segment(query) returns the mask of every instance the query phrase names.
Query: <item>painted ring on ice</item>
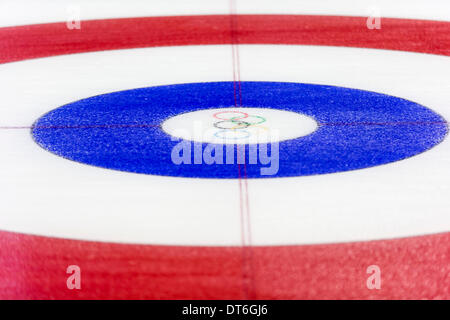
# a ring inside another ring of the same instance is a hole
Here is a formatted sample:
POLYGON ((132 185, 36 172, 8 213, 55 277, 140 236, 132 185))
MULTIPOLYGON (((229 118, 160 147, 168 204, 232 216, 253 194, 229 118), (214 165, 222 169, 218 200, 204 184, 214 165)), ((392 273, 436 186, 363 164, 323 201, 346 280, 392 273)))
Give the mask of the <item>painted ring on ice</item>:
MULTIPOLYGON (((279 141, 278 171, 272 175, 261 175, 261 168, 268 166, 259 161, 255 164, 247 163, 247 178, 287 177, 323 174, 353 170, 376 166, 408 158, 431 148, 443 140, 447 132, 447 123, 442 117, 426 107, 404 99, 374 92, 331 86, 296 83, 268 82, 242 82, 242 107, 275 109, 303 114, 316 120, 319 127, 311 134, 293 139, 279 141)), ((208 178, 238 178, 238 172, 235 166, 217 163, 209 164, 194 164, 193 155, 190 163, 174 164, 170 153, 180 142, 162 130, 161 125, 165 120, 183 113, 234 106, 233 82, 212 82, 161 86, 121 91, 88 98, 71 103, 49 112, 36 121, 32 130, 33 137, 40 146, 58 155, 79 162, 105 168, 137 173, 168 176, 208 178)), ((207 144, 196 143, 201 146, 203 155, 207 144)), ((245 145, 245 155, 249 154, 249 145, 245 145)), ((237 155, 235 151, 233 163, 237 163, 237 155)), ((189 140, 192 152, 196 148, 189 140)))
POLYGON ((448 33, 450 29, 450 23, 445 21, 434 21, 407 19, 383 18, 383 32, 377 32, 361 26, 366 25, 366 18, 362 17, 319 15, 238 15, 239 25, 234 35, 230 31, 230 15, 212 15, 210 16, 190 16, 156 17, 121 19, 111 19, 83 21, 83 31, 74 38, 73 31, 67 28, 65 23, 40 24, 10 28, 0 28, 0 64, 15 61, 75 53, 148 47, 231 44, 238 40, 240 44, 276 44, 299 45, 319 45, 370 48, 427 53, 450 56, 448 33), (433 41, 428 37, 423 37, 423 34, 433 34, 433 41), (323 32, 323 26, 329 26, 326 33, 323 32), (119 27, 121 32, 110 32, 119 27), (416 32, 404 32, 413 28, 416 32))

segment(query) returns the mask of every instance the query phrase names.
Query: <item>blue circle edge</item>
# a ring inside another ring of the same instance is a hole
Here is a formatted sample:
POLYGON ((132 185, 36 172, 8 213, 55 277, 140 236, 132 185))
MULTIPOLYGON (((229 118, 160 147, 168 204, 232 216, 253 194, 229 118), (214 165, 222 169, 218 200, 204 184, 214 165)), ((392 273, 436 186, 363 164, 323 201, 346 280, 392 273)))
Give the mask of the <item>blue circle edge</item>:
MULTIPOLYGON (((34 124, 31 130, 32 137, 39 146, 59 156, 78 162, 104 168, 137 173, 178 177, 238 179, 244 175, 248 178, 267 178, 305 176, 357 170, 386 164, 405 159, 421 153, 440 143, 448 133, 447 122, 438 114, 422 105, 400 98, 379 93, 335 86, 282 82, 241 82, 242 107, 270 108, 301 113, 313 118, 320 124, 316 131, 307 136, 279 142, 279 167, 274 175, 261 175, 261 168, 268 168, 268 164, 245 164, 245 173, 237 163, 236 154, 234 164, 173 164, 170 151, 179 143, 161 129, 160 124, 168 118, 183 113, 206 109, 235 107, 234 82, 207 82, 157 86, 114 92, 91 97, 70 103, 50 111, 39 118, 34 124)), ((196 147, 206 148, 206 144, 195 143, 196 147)), ((244 151, 248 156, 248 144, 244 151)))

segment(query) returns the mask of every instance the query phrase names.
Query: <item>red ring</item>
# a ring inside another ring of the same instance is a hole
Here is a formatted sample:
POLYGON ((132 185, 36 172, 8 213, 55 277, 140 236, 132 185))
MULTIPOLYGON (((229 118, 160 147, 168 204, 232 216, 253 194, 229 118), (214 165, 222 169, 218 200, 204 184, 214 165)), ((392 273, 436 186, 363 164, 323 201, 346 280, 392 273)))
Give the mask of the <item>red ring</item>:
POLYGON ((231 33, 230 15, 210 15, 205 16, 154 17, 148 18, 133 18, 83 21, 80 29, 68 30, 65 23, 56 23, 0 28, 0 63, 75 53, 134 48, 169 46, 226 44, 236 43, 243 44, 286 44, 339 46, 384 49, 427 53, 450 56, 450 22, 382 18, 382 29, 367 29, 365 17, 314 16, 284 15, 240 15, 235 18, 236 24, 231 33))

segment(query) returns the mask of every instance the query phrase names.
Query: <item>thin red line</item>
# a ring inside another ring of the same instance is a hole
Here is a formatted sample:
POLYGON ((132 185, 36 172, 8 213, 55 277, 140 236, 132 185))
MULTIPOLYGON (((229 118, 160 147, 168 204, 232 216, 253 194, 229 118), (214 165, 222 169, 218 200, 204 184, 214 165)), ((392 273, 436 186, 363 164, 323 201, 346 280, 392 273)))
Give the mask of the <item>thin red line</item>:
MULTIPOLYGON (((235 37, 235 43, 234 43, 236 58, 236 67, 238 83, 239 99, 239 106, 242 106, 242 95, 241 82, 240 63, 239 46, 239 42, 238 37, 236 32, 234 39, 235 37)), ((237 21, 238 17, 236 14, 235 19, 235 27, 237 30, 237 21)))
MULTIPOLYGON (((241 236, 243 259, 243 286, 244 294, 246 299, 252 298, 254 294, 253 285, 251 242, 249 202, 248 193, 247 170, 245 158, 245 146, 243 151, 241 150, 241 146, 237 145, 237 157, 239 161, 241 152, 244 152, 244 175, 242 178, 240 164, 238 161, 238 175, 240 207, 241 232, 241 236), (242 179, 244 179, 244 183, 242 183, 242 179), (250 269, 248 273, 246 269, 250 269)), ((230 0, 230 17, 232 58, 233 70, 233 86, 235 107, 242 106, 242 92, 240 70, 240 62, 238 42, 236 31, 237 27, 237 18, 235 5, 235 0, 230 0)))
MULTIPOLYGON (((238 173, 239 195, 239 205, 240 213, 241 235, 242 257, 242 266, 243 288, 244 298, 248 300, 250 295, 249 290, 247 286, 247 281, 248 277, 247 272, 247 257, 246 253, 245 230, 245 224, 243 203, 243 192, 241 174, 241 167, 238 162, 238 173)), ((240 147, 238 144, 237 149, 238 159, 239 157, 240 147)))
POLYGON ((99 128, 139 128, 156 127, 160 127, 160 125, 148 124, 112 124, 110 125, 64 125, 59 126, 55 125, 43 126, 0 126, 0 129, 55 129, 76 129, 99 128))
MULTIPOLYGON (((250 293, 249 297, 250 299, 254 298, 255 291, 254 290, 253 272, 252 247, 252 240, 250 212, 249 197, 249 191, 247 171, 247 165, 245 159, 245 146, 244 149, 244 183, 245 201, 247 224, 247 248, 246 252, 249 256, 248 261, 250 272, 249 278, 250 288, 250 293)), ((242 106, 242 95, 241 76, 240 67, 239 42, 236 35, 236 46, 235 44, 236 52, 236 65, 238 81, 239 102, 239 106, 242 106)), ((235 27, 237 28, 237 17, 236 15, 235 27)))
MULTIPOLYGON (((98 128, 130 128, 161 127, 157 124, 112 124, 110 125, 75 125, 59 126, 55 125, 43 126, 0 126, 0 129, 6 129, 4 130, 15 129, 75 129, 98 128)), ((424 125, 445 124, 449 124, 445 121, 399 121, 397 122, 363 122, 343 123, 337 122, 323 123, 319 123, 319 126, 366 126, 389 125, 424 125)), ((238 106, 236 98, 236 107, 238 106)))
POLYGON ((255 287, 255 283, 253 278, 254 274, 253 262, 252 239, 250 213, 249 198, 249 194, 247 174, 247 168, 245 160, 244 163, 244 181, 245 191, 246 189, 245 195, 247 219, 247 226, 248 246, 248 250, 247 250, 249 257, 248 257, 250 273, 250 287, 249 292, 250 290, 250 294, 249 298, 254 300, 256 294, 255 287))
MULTIPOLYGON (((234 44, 231 45, 232 52, 232 56, 233 72, 233 92, 235 107, 237 108, 238 105, 237 101, 236 82, 237 75, 236 77, 235 62, 235 51, 234 44)), ((231 36, 233 40, 233 31, 230 32, 232 33, 231 36)), ((231 27, 232 29, 232 26, 231 27)))
POLYGON ((388 125, 424 125, 443 124, 447 124, 447 122, 445 121, 399 121, 395 122, 393 121, 391 122, 351 122, 347 123, 341 122, 319 123, 319 126, 367 126, 388 125))

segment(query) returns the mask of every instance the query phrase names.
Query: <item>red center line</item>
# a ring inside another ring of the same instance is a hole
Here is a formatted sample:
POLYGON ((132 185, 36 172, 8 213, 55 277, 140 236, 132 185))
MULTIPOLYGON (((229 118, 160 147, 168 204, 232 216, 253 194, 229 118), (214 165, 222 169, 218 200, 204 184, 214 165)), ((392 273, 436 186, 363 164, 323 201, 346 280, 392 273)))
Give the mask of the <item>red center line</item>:
MULTIPOLYGON (((237 159, 240 159, 243 154, 243 170, 241 170, 241 165, 238 160, 238 175, 240 210, 241 233, 241 237, 243 260, 242 270, 243 276, 243 285, 244 297, 247 299, 253 299, 255 294, 253 276, 253 269, 251 243, 251 232, 248 189, 247 169, 245 157, 245 146, 241 145, 237 145, 237 159)), ((242 95, 240 70, 239 45, 236 32, 237 28, 236 0, 230 0, 230 26, 233 72, 233 86, 235 106, 237 108, 242 105, 242 95)))
MULTIPOLYGON (((99 128, 144 128, 159 127, 162 125, 156 124, 112 124, 108 125, 59 125, 37 126, 0 126, 0 130, 2 129, 6 130, 21 129, 76 129, 99 128)), ((449 123, 445 121, 392 121, 390 122, 351 122, 347 123, 343 122, 330 122, 318 123, 319 126, 367 126, 390 125, 394 126, 397 125, 426 125, 445 124, 449 123)), ((242 100, 240 93, 238 98, 238 92, 240 92, 240 84, 235 84, 238 88, 237 92, 235 93, 236 107, 243 104, 238 104, 237 101, 238 99, 242 100)), ((246 166, 245 162, 243 166, 246 166)))
POLYGON ((398 125, 426 125, 443 124, 447 124, 447 122, 445 121, 392 121, 390 122, 347 122, 349 123, 341 122, 319 123, 319 126, 364 126, 393 125, 391 126, 398 125))
POLYGON ((0 126, 0 129, 6 129, 4 130, 13 129, 78 129, 101 128, 138 128, 157 127, 161 126, 157 124, 111 124, 109 125, 59 125, 37 126, 0 126))

